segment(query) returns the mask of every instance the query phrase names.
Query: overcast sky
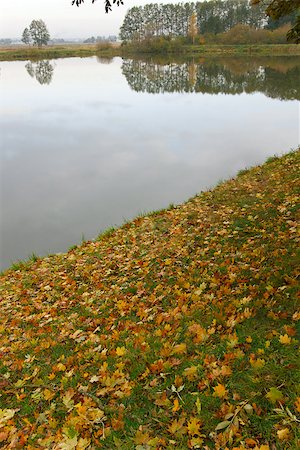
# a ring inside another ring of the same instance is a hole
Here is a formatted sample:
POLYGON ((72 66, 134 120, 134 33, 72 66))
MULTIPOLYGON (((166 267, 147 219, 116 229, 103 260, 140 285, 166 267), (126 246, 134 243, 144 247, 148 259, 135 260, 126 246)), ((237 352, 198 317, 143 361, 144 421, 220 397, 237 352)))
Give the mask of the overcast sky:
MULTIPOLYGON (((52 37, 57 38, 83 38, 101 35, 118 34, 119 28, 128 9, 135 5, 143 5, 151 2, 151 0, 124 0, 124 6, 113 6, 113 10, 109 13, 105 15, 104 6, 104 0, 96 0, 93 5, 91 0, 85 0, 81 7, 71 6, 72 0, 0 0, 0 38, 20 38, 25 26, 28 26, 33 19, 43 19, 47 26, 52 37)), ((159 0, 158 3, 179 3, 179 0, 159 0)))

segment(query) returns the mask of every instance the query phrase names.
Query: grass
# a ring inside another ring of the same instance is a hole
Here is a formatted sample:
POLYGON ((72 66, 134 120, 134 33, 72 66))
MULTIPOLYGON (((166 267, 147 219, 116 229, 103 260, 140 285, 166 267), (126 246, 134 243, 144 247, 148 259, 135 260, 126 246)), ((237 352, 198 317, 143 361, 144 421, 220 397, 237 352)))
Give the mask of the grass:
POLYGON ((0 61, 26 60, 52 59, 56 58, 79 57, 88 57, 98 55, 108 57, 113 57, 118 55, 119 51, 117 47, 112 45, 96 45, 88 44, 74 45, 70 44, 66 45, 49 46, 40 48, 19 46, 15 47, 0 47, 0 61))
MULTIPOLYGON (((90 44, 70 45, 59 45, 40 48, 19 46, 15 47, 0 47, 0 61, 25 60, 52 59, 56 58, 77 57, 86 57, 95 56, 112 58, 116 56, 128 56, 144 54, 149 54, 149 46, 141 47, 138 48, 132 45, 122 46, 103 44, 90 44)), ((161 53, 166 55, 171 54, 178 54, 187 56, 216 55, 267 55, 271 56, 298 55, 300 54, 300 49, 299 45, 293 44, 288 44, 235 45, 206 44, 208 45, 181 45, 178 47, 174 46, 170 49, 152 49, 151 54, 161 53)))
POLYGON ((269 158, 264 165, 250 168, 211 190, 200 194, 181 205, 141 216, 117 229, 108 229, 95 241, 85 242, 62 254, 37 259, 34 254, 29 262, 12 267, 1 275, 0 302, 0 448, 51 449, 131 449, 140 450, 163 449, 299 449, 300 390, 298 347, 300 313, 299 308, 299 238, 298 231, 300 150, 280 157, 269 158))

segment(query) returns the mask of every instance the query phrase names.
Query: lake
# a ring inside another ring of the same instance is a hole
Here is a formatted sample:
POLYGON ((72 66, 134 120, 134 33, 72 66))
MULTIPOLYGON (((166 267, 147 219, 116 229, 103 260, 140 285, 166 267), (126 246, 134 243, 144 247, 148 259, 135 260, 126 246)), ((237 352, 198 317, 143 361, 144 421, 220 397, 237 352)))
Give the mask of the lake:
POLYGON ((211 187, 221 180, 234 176, 240 169, 261 163, 269 156, 286 152, 299 145, 300 57, 254 58, 200 58, 190 61, 154 59, 142 60, 93 58, 73 58, 35 62, 1 62, 1 140, 0 157, 1 183, 0 268, 4 269, 18 260, 27 258, 34 253, 40 255, 65 251, 83 239, 92 239, 109 227, 120 225, 140 214, 183 202, 200 191, 211 187))

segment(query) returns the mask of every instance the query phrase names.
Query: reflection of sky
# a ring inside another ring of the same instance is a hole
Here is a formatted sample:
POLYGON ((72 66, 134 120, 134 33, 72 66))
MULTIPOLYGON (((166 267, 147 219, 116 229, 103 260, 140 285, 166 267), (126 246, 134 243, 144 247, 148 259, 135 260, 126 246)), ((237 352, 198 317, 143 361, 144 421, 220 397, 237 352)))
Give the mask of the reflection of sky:
POLYGON ((298 144, 299 111, 297 102, 274 100, 259 94, 233 96, 225 95, 182 94, 178 93, 153 95, 131 91, 120 71, 120 58, 109 65, 98 63, 95 58, 56 60, 52 84, 41 85, 27 74, 23 61, 1 63, 1 185, 1 254, 2 268, 19 258, 25 258, 33 252, 41 254, 66 250, 69 246, 80 241, 82 234, 87 238, 93 238, 102 230, 112 225, 119 224, 141 212, 156 209, 180 202, 220 180, 235 174, 239 169, 264 161, 267 156, 286 151, 298 144))

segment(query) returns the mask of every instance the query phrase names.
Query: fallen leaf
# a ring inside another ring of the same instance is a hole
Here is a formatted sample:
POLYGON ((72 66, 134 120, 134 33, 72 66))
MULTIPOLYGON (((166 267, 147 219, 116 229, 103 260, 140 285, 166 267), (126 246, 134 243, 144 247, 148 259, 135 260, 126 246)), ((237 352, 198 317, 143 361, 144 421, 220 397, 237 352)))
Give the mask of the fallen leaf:
POLYGON ((281 391, 280 391, 276 388, 275 387, 271 387, 269 391, 266 395, 266 399, 267 397, 271 402, 275 404, 276 402, 281 400, 283 399, 283 395, 281 391))
POLYGON ((213 388, 214 390, 213 396, 215 397, 224 398, 226 396, 227 392, 224 385, 222 384, 218 384, 217 386, 213 388))

